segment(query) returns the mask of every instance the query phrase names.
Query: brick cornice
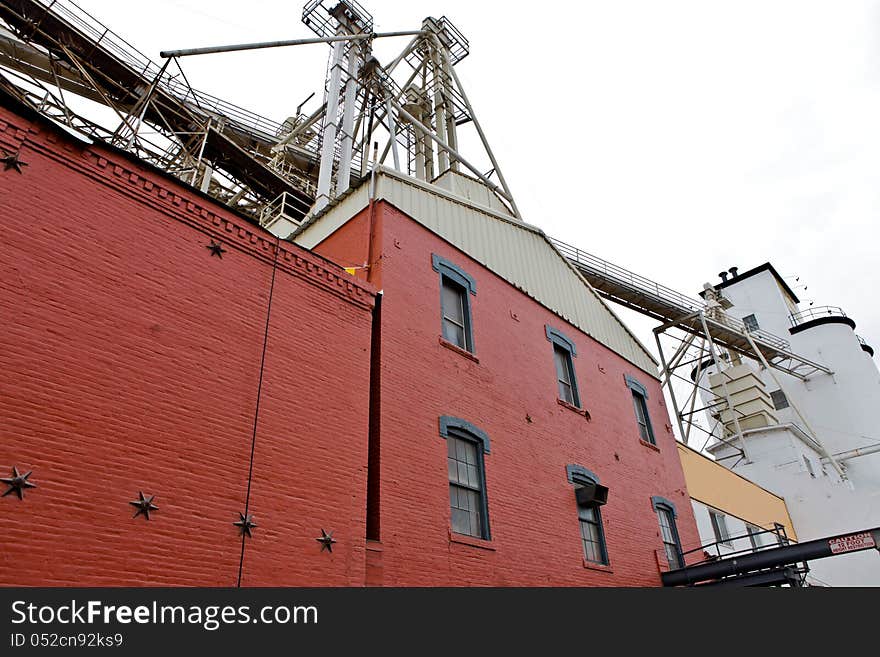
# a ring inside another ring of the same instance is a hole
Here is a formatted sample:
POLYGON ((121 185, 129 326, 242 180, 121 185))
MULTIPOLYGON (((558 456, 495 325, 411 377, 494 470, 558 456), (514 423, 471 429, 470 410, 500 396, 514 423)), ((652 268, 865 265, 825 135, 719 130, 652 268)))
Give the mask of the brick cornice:
MULTIPOLYGON (((91 179, 154 209, 167 218, 186 224, 223 244, 270 264, 274 261, 274 249, 279 247, 278 268, 360 306, 372 308, 375 302, 375 288, 350 275, 340 267, 292 243, 278 240, 274 235, 185 186, 178 180, 125 153, 97 143, 91 144, 79 143, 48 122, 31 122, 4 109, 0 110, 0 146, 8 150, 21 147, 53 160, 91 179)), ((155 230, 161 230, 161 224, 157 223, 155 230)))
MULTIPOLYGON (((0 113, 0 147, 16 150, 21 147, 36 152, 157 211, 167 218, 184 223, 233 248, 270 264, 274 261, 274 248, 280 248, 277 264, 279 269, 364 307, 372 308, 375 303, 375 291, 372 286, 350 275, 342 268, 292 243, 278 240, 274 235, 185 186, 179 181, 124 152, 117 151, 98 143, 91 144, 79 143, 47 122, 43 126, 6 111, 0 113)), ((159 222, 154 229, 161 230, 159 222)))

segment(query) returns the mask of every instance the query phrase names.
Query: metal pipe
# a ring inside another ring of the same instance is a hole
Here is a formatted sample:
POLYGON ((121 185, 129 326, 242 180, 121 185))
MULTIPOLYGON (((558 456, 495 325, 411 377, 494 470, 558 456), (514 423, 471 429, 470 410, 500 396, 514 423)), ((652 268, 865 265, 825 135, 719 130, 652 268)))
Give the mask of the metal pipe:
POLYGON ((163 51, 159 55, 164 58, 181 57, 195 55, 239 51, 322 43, 334 43, 344 41, 374 39, 392 37, 422 35, 424 31, 401 31, 397 32, 375 33, 344 35, 338 35, 330 37, 322 37, 241 44, 163 51))
POLYGON ((684 445, 689 445, 690 434, 693 423, 694 408, 698 394, 699 385, 697 383, 699 379, 703 362, 703 356, 705 352, 705 339, 701 339, 700 353, 697 360, 697 373, 694 390, 690 402, 690 412, 687 429, 683 438, 684 445))
MULTIPOLYGON (((857 448, 831 455, 839 462, 842 462, 854 459, 855 458, 880 452, 880 443, 879 443, 865 447, 857 448)), ((823 462, 827 460, 824 456, 822 459, 823 462)))
MULTIPOLYGON (((441 142, 448 145, 447 135, 446 112, 441 64, 441 57, 439 45, 439 41, 435 36, 430 51, 432 66, 432 77, 434 89, 434 122, 437 136, 441 142)), ((441 149, 438 153, 438 176, 449 169, 449 152, 441 149)))
MULTIPOLYGON (((314 210, 316 213, 329 204, 329 197, 334 160, 341 78, 341 73, 345 44, 344 40, 338 39, 334 45, 333 49, 330 81, 328 85, 326 109, 323 132, 321 156, 314 210)), ((338 29, 342 31, 344 29, 341 25, 338 29)))
POLYGON ((667 366, 660 339, 659 333, 656 329, 654 333, 659 355, 663 369, 663 374, 666 379, 666 385, 669 392, 672 403, 673 409, 682 439, 684 439, 684 428, 682 422, 682 417, 678 407, 677 402, 669 374, 669 367, 667 366))
POLYGON ((442 151, 446 151, 474 174, 480 180, 491 189, 512 203, 512 201, 507 194, 503 190, 493 183, 485 176, 473 165, 462 157, 458 152, 453 150, 435 135, 423 124, 405 110, 398 103, 393 102, 394 107, 396 108, 399 114, 430 137, 432 141, 436 142, 442 151))
MULTIPOLYGON (((450 62, 450 56, 447 47, 441 47, 440 51, 441 57, 443 77, 443 92, 444 100, 447 104, 447 116, 446 131, 447 141, 453 149, 458 149, 457 132, 457 128, 455 120, 455 109, 452 100, 451 85, 451 77, 450 73, 452 66, 450 62)), ((459 171, 459 165, 457 161, 453 160, 450 164, 450 168, 454 171, 459 171)))
POLYGON ((394 166, 396 170, 400 171, 400 162, 396 140, 397 125, 394 118, 390 98, 386 96, 386 110, 387 128, 390 134, 390 143, 393 156, 394 166))
POLYGON ((350 186, 350 175, 352 156, 352 149, 354 138, 353 132, 356 95, 358 89, 357 72, 357 66, 360 59, 360 54, 356 52, 357 44, 353 43, 349 46, 348 56, 347 79, 345 85, 343 108, 342 133, 340 149, 340 157, 336 185, 336 195, 338 196, 345 192, 350 186))
POLYGON ((520 213, 505 179, 476 115, 463 87, 458 77, 454 67, 450 67, 449 71, 467 107, 471 118, 488 156, 504 191, 504 196, 510 203, 514 216, 521 219, 520 213))
POLYGON ((301 124, 297 126, 274 146, 272 147, 271 151, 275 153, 283 151, 285 146, 289 143, 298 135, 313 125, 323 114, 326 108, 326 102, 317 109, 301 124))

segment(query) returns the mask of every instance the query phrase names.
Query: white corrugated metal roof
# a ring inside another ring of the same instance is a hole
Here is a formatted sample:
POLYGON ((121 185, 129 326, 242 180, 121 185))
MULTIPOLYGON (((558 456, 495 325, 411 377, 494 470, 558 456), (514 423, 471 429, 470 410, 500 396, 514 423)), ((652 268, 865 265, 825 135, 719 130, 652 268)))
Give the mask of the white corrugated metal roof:
MULTIPOLYGON (((657 377, 657 363, 648 351, 598 295, 590 285, 556 249, 540 229, 523 223, 511 217, 457 196, 444 189, 379 166, 376 177, 376 200, 385 200, 483 265, 528 294, 547 308, 651 375, 657 377)), ((368 205, 368 181, 302 225, 292 238, 295 242, 308 249, 313 248, 368 205)))

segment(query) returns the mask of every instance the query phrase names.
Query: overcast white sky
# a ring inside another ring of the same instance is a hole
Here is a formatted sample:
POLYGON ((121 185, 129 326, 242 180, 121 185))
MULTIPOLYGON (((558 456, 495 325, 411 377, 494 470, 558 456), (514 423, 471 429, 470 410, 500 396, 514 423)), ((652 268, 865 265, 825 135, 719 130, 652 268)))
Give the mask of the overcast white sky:
MULTIPOLYGON (((880 2, 742 1, 732 2, 630 0, 535 3, 450 0, 361 0, 375 18, 376 30, 418 29, 424 16, 448 16, 471 42, 471 55, 456 67, 526 220, 553 236, 691 295, 732 265, 744 270, 770 260, 792 286, 802 301, 841 306, 858 324, 857 331, 880 351, 880 311, 877 304, 880 197, 880 2)), ((303 1, 152 0, 146 5, 115 0, 80 0, 79 4, 156 61, 163 49, 313 36, 300 20, 303 1)), ((319 92, 304 111, 311 111, 320 99, 329 46, 313 46, 186 58, 181 61, 192 86, 281 121, 312 91, 319 92)), ((621 311, 642 340, 653 349, 652 321, 621 311)), ((406 40, 376 46, 379 60, 386 64, 406 40)))

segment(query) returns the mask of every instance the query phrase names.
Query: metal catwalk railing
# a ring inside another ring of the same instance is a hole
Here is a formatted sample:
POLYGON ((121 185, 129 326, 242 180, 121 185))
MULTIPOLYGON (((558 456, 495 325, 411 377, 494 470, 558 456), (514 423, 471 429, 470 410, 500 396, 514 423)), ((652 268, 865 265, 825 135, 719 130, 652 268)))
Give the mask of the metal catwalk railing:
MULTIPOLYGON (((160 73, 161 67, 123 38, 112 31, 71 0, 35 0, 78 32, 131 69, 135 73, 143 79, 145 85, 149 85, 160 73)), ((171 74, 166 72, 160 79, 159 86, 165 90, 191 109, 202 109, 224 117, 264 139, 273 139, 279 132, 282 125, 258 114, 208 94, 191 89, 188 85, 174 78, 171 74)))
MULTIPOLYGON (((550 238, 558 250, 581 272, 600 294, 614 301, 622 300, 631 307, 641 304, 648 306, 643 309, 649 311, 664 321, 673 322, 687 315, 704 311, 706 307, 704 303, 612 263, 604 260, 559 240, 550 238)), ((765 331, 756 330, 748 333, 757 341, 776 350, 788 351, 791 345, 787 340, 765 331)), ((724 313, 713 316, 712 321, 740 334, 748 332, 742 321, 724 313)))

